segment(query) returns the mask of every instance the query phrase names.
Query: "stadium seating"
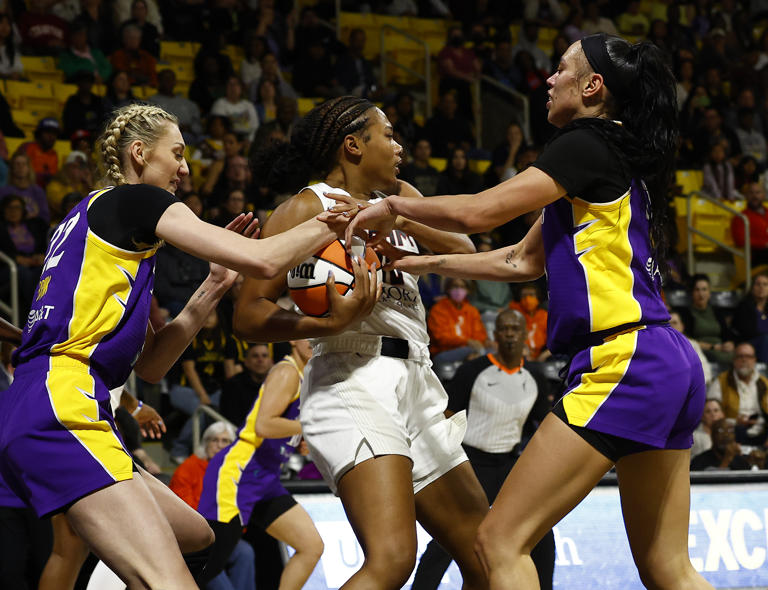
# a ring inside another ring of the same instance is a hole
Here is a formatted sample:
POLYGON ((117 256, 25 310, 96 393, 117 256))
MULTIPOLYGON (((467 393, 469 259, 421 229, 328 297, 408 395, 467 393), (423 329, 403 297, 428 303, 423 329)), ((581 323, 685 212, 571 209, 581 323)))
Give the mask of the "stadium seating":
POLYGON ((63 82, 63 72, 57 68, 55 58, 48 56, 21 56, 21 60, 25 76, 33 81, 54 82, 63 82))
POLYGON ((40 81, 27 81, 6 80, 5 85, 5 95, 12 109, 21 109, 42 111, 53 116, 57 116, 58 104, 54 96, 52 86, 50 82, 40 81))

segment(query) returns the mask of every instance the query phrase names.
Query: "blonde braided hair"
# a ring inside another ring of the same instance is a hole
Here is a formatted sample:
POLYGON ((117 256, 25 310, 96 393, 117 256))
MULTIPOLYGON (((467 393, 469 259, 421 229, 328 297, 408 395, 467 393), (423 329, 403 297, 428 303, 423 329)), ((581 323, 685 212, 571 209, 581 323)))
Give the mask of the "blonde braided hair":
POLYGON ((118 186, 127 183, 124 173, 125 163, 123 159, 128 146, 134 141, 141 140, 149 149, 160 138, 167 123, 178 125, 178 118, 158 106, 143 104, 130 104, 116 110, 98 141, 98 145, 100 156, 99 164, 103 178, 102 184, 118 186))

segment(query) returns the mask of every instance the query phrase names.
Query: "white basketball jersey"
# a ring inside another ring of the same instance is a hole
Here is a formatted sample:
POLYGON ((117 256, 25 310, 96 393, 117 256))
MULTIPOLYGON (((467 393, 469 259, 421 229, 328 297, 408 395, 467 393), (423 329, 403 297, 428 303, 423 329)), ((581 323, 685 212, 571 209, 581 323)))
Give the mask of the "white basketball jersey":
MULTIPOLYGON (((425 319, 425 310, 420 297, 417 281, 417 276, 399 271, 385 271, 383 275, 383 288, 381 297, 370 314, 359 325, 348 328, 345 333, 359 333, 400 338, 425 345, 429 342, 425 319)), ((418 255, 419 251, 416 241, 405 233, 395 229, 387 238, 388 242, 401 249, 418 255)), ((323 182, 307 187, 318 196, 326 210, 336 205, 336 200, 323 196, 323 192, 349 194, 342 189, 334 188, 323 182)), ((370 199, 371 203, 379 202, 380 198, 370 199)))

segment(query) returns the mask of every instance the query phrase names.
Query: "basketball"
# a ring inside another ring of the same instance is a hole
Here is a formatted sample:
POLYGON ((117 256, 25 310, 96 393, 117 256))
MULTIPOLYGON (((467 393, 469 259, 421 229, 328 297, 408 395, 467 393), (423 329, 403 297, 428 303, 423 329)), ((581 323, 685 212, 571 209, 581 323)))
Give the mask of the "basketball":
MULTIPOLYGON (((317 317, 327 314, 329 310, 329 302, 326 289, 326 282, 329 272, 333 272, 337 291, 344 297, 354 286, 354 277, 351 260, 345 249, 343 240, 336 240, 306 260, 287 272, 287 282, 291 298, 297 306, 304 314, 317 317)), ((381 282, 381 264, 377 255, 372 248, 365 246, 363 240, 356 237, 353 252, 360 257, 365 251, 365 263, 369 266, 376 261, 378 265, 377 273, 378 281, 381 282)))

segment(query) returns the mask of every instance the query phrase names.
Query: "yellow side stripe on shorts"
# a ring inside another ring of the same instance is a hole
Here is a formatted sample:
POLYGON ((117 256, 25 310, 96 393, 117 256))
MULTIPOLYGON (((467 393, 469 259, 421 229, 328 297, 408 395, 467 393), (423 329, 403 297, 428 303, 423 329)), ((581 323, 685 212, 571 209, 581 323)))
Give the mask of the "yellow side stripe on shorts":
POLYGON ((217 475, 216 489, 217 511, 217 521, 227 523, 240 514, 237 503, 237 496, 239 483, 242 476, 242 471, 252 458, 256 450, 254 446, 239 439, 227 452, 217 475))
POLYGON ((626 333, 620 334, 602 344, 591 349, 591 360, 592 372, 582 374, 581 383, 569 392, 563 399, 563 407, 571 425, 585 427, 621 381, 625 374, 636 349, 639 329, 632 329, 626 333))
POLYGON ((132 479, 132 459, 125 451, 121 443, 106 420, 100 419, 98 403, 95 398, 95 385, 93 377, 88 373, 75 369, 54 367, 47 374, 46 385, 52 409, 58 420, 83 446, 115 481, 132 479))

